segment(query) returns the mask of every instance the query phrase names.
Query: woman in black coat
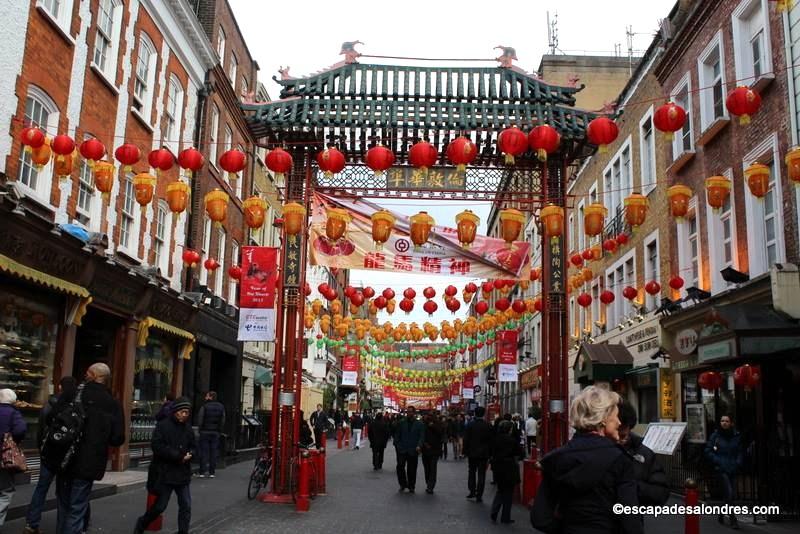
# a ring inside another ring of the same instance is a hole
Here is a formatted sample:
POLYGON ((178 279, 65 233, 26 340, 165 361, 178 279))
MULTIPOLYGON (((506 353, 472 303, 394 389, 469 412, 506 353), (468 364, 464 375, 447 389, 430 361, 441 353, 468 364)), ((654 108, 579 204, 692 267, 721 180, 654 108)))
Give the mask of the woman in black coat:
POLYGON ((441 451, 445 431, 435 416, 429 414, 425 418, 425 427, 423 444, 422 449, 422 459, 426 484, 426 493, 432 494, 436 485, 438 461, 441 451))
POLYGON ((514 487, 520 482, 518 459, 524 456, 524 452, 519 441, 514 436, 514 426, 512 422, 505 420, 499 423, 498 431, 494 439, 492 449, 491 466, 496 484, 496 492, 491 509, 491 520, 495 523, 502 508, 501 523, 508 524, 515 522, 510 517, 514 487))
POLYGON ((637 485, 630 456, 618 444, 620 423, 618 416, 619 395, 599 387, 589 385, 574 399, 570 407, 570 423, 576 430, 574 437, 566 445, 547 454, 541 461, 543 477, 531 510, 531 520, 533 527, 545 533, 574 534, 642 534, 643 524, 638 516, 613 514, 613 505, 638 506, 637 485))

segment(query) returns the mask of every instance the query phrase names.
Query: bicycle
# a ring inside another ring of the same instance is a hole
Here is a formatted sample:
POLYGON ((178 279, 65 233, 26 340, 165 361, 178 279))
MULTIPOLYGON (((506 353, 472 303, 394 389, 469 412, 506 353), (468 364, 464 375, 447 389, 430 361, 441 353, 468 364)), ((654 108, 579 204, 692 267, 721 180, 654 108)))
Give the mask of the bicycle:
POLYGON ((271 448, 267 445, 262 444, 257 458, 249 479, 247 494, 249 500, 253 499, 260 493, 261 489, 267 486, 271 477, 272 471, 272 465, 271 448))

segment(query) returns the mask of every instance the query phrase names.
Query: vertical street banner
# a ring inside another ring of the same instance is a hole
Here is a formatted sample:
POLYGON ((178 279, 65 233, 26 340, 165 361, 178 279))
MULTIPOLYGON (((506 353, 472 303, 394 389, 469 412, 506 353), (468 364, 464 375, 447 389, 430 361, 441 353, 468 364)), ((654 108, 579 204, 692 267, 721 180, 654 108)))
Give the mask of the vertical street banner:
POLYGON ((462 394, 464 399, 474 399, 474 372, 470 371, 464 375, 463 382, 462 390, 462 394))
POLYGON ((461 402, 461 384, 459 381, 451 382, 450 391, 450 402, 454 404, 461 402))
POLYGON ((238 341, 274 341, 276 324, 276 295, 278 275, 278 248, 268 247, 244 246, 242 250, 242 272, 240 284, 239 308, 240 306, 238 341))
POLYGON ((390 387, 388 386, 383 386, 382 390, 382 394, 383 406, 386 407, 390 407, 391 405, 391 394, 390 387))
POLYGON ((518 332, 514 330, 501 331, 499 337, 497 361, 498 363, 498 382, 516 382, 518 378, 517 365, 517 358, 518 332))
POLYGON ((345 356, 342 360, 342 386, 356 386, 358 378, 357 379, 359 364, 359 358, 356 356, 345 356))

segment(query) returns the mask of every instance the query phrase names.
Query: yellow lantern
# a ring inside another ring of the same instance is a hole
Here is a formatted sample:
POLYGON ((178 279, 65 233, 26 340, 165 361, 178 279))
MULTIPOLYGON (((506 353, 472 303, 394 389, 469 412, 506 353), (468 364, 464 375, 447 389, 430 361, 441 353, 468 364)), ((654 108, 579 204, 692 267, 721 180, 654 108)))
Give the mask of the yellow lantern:
POLYGON ((513 242, 517 240, 525 223, 525 217, 523 213, 515 209, 505 209, 500 211, 499 218, 501 226, 501 235, 509 247, 513 246, 513 242))
POLYGON ((747 181, 748 188, 753 195, 759 199, 763 199, 769 191, 770 173, 769 167, 763 164, 758 163, 754 163, 744 170, 744 175, 747 181))
POLYGON ((329 208, 327 212, 326 233, 326 237, 330 240, 335 242, 342 238, 346 232, 348 223, 350 222, 351 218, 347 210, 340 208, 329 208))
POLYGON ((147 205, 152 201, 154 195, 156 183, 156 178, 150 174, 144 173, 140 173, 134 177, 133 182, 134 186, 135 198, 137 202, 141 207, 142 217, 144 217, 147 205))
POLYGON ((794 183, 796 187, 800 187, 800 146, 794 147, 785 155, 785 162, 787 166, 787 174, 790 181, 794 183))
POLYGON ((284 229, 289 238, 293 243, 297 236, 302 230, 306 213, 306 209, 301 205, 295 202, 290 202, 283 206, 284 222, 284 229))
POLYGON ((50 143, 49 139, 46 139, 45 143, 39 147, 31 149, 31 159, 37 172, 41 172, 44 166, 48 164, 52 156, 52 151, 49 144, 50 143))
MULTIPOLYGON (((166 200, 171 212, 173 213, 173 221, 177 221, 180 214, 185 211, 190 193, 190 188, 188 184, 178 181, 176 181, 167 185, 166 194, 166 200)), ((95 162, 95 173, 97 170, 97 166, 99 162, 95 162)))
MULTIPOLYGON (((110 196, 114 183, 114 165, 107 161, 96 161, 93 169, 95 186, 101 193, 103 200, 108 204, 110 196)), ((34 149, 34 154, 37 149, 34 149)))
POLYGON ((540 214, 540 219, 543 225, 545 236, 554 240, 563 234, 564 224, 564 210, 562 207, 550 204, 541 209, 540 214))
POLYGON ((605 218, 607 214, 607 210, 601 203, 592 203, 584 209, 584 230, 586 235, 592 237, 599 235, 602 232, 605 225, 605 218))
POLYGON ((594 261, 600 260, 602 258, 603 252, 600 244, 596 244, 591 247, 592 257, 594 261))
POLYGON ((252 196, 242 202, 243 211, 246 225, 252 229, 257 229, 264 225, 267 205, 265 200, 257 196, 252 196))
POLYGON ((410 217, 411 226, 410 229, 410 236, 416 251, 428 241, 432 228, 435 224, 434 219, 424 211, 422 211, 417 214, 410 217))
POLYGON ((648 202, 646 197, 638 193, 633 193, 624 200, 626 222, 635 229, 636 228, 644 223, 647 211, 648 202))
POLYGON ((581 274, 582 278, 584 282, 589 282, 592 280, 593 276, 593 272, 590 268, 586 267, 582 269, 581 274))
POLYGON ((669 201, 671 213, 674 218, 679 221, 683 219, 688 212, 690 199, 693 191, 687 186, 681 184, 677 184, 668 188, 667 193, 669 201))
POLYGON ((229 199, 229 196, 223 191, 217 188, 216 188, 205 195, 204 202, 206 211, 210 219, 214 222, 215 226, 221 226, 226 216, 229 199))
POLYGON ((731 185, 731 181, 727 178, 723 176, 713 176, 706 179, 705 181, 707 196, 707 204, 716 211, 722 208, 730 192, 731 185))
POLYGON ((476 236, 477 227, 481 219, 470 210, 465 210, 456 215, 457 231, 458 238, 460 243, 463 248, 468 248, 473 243, 476 236))
POLYGON ((396 219, 389 211, 384 210, 373 213, 371 217, 372 227, 372 237, 377 249, 379 250, 383 248, 383 244, 388 241, 391 235, 396 219))
POLYGON ((60 155, 55 158, 55 173, 62 181, 69 177, 73 170, 73 165, 75 160, 76 152, 65 155, 60 155))

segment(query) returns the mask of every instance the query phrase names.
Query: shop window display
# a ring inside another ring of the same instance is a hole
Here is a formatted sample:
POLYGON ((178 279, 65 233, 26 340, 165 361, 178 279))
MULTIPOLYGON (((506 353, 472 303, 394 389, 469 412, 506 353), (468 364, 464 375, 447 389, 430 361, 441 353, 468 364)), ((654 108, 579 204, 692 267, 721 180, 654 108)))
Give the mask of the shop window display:
POLYGON ((175 354, 175 344, 157 336, 151 334, 145 347, 137 347, 134 372, 134 392, 132 405, 130 439, 132 443, 149 442, 156 423, 155 417, 163 404, 166 396, 172 389, 173 369, 175 354))
POLYGON ((11 388, 18 396, 18 405, 28 425, 27 439, 24 444, 25 448, 34 447, 34 438, 38 424, 38 415, 52 390, 53 365, 57 342, 58 318, 57 308, 46 305, 39 299, 17 293, 6 287, 0 295, 0 388, 11 388))

